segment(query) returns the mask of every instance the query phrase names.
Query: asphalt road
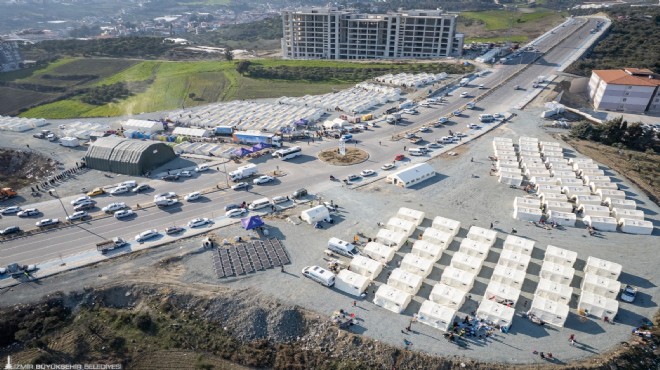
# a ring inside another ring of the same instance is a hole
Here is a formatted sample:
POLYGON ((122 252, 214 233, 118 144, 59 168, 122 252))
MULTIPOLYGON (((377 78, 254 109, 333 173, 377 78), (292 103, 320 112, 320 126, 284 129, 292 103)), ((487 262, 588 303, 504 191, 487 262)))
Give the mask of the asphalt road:
MULTIPOLYGON (((414 145, 405 140, 395 141, 391 139, 395 134, 416 129, 458 109, 477 96, 485 93, 524 67, 536 57, 535 53, 528 52, 504 64, 495 65, 487 75, 474 79, 469 85, 452 90, 445 103, 426 108, 420 107, 417 115, 404 115, 405 120, 401 124, 391 125, 381 122, 377 127, 354 136, 358 142, 348 144, 367 150, 370 156, 367 162, 356 166, 340 166, 320 165, 315 156, 317 151, 338 145, 336 140, 317 140, 313 143, 295 143, 303 148, 304 155, 288 161, 264 157, 251 161, 258 164, 261 173, 269 173, 279 169, 283 174, 274 183, 253 187, 248 191, 219 190, 208 193, 202 200, 190 203, 184 201, 178 206, 163 210, 154 207, 138 210, 135 205, 151 202, 155 193, 173 191, 182 197, 187 193, 226 185, 224 166, 178 182, 165 182, 156 179, 149 182, 155 190, 147 193, 96 197, 99 207, 92 212, 101 213, 100 208, 114 201, 124 201, 137 212, 136 217, 122 221, 109 217, 100 217, 90 221, 33 235, 0 242, 0 267, 16 261, 23 264, 37 263, 77 253, 92 248, 99 241, 116 236, 132 239, 141 231, 154 228, 161 230, 170 225, 183 225, 195 217, 224 217, 224 204, 247 202, 266 196, 288 195, 300 187, 306 187, 313 193, 341 184, 328 181, 329 174, 342 178, 368 168, 380 172, 379 167, 384 163, 392 161, 395 155, 414 145), (460 94, 465 91, 471 98, 461 98, 460 94), (483 84, 487 89, 477 89, 478 84, 483 84)), ((506 111, 530 93, 532 83, 539 75, 551 76, 563 62, 572 56, 589 35, 589 30, 595 26, 596 20, 588 20, 590 24, 576 31, 584 20, 575 18, 570 24, 549 35, 534 46, 543 53, 568 34, 566 39, 524 71, 479 102, 476 110, 467 110, 459 117, 452 118, 450 123, 441 128, 434 128, 428 133, 419 134, 424 138, 422 145, 448 134, 450 130, 468 134, 475 133, 465 127, 469 123, 478 123, 478 114, 506 111), (515 85, 522 86, 523 90, 514 90, 515 85)), ((76 197, 66 197, 61 200, 55 199, 23 208, 35 207, 42 211, 42 216, 23 219, 13 216, 4 216, 0 221, 0 229, 13 225, 26 229, 34 228, 34 223, 41 218, 58 218, 62 220, 73 211, 70 201, 76 197)), ((231 162, 227 166, 227 172, 239 166, 231 162)), ((375 113, 380 114, 388 107, 382 107, 375 113)))

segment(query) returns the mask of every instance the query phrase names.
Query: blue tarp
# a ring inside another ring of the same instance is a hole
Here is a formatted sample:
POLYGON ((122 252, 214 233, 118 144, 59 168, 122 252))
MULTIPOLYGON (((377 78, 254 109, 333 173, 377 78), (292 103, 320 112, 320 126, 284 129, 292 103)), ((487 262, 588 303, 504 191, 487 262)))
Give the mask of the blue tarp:
POLYGON ((239 148, 233 151, 232 150, 232 154, 237 156, 242 157, 248 154, 252 153, 252 151, 248 149, 243 148, 239 148))
POLYGON ((273 146, 267 143, 259 143, 257 144, 251 148, 252 152, 256 152, 263 149, 273 146))
POLYGON ((294 124, 298 126, 302 125, 306 125, 310 123, 309 122, 307 119, 300 119, 294 122, 294 124))
POLYGON ((250 230, 264 225, 265 224, 262 219, 258 216, 250 216, 252 217, 243 218, 241 219, 241 223, 243 227, 247 230, 250 230))

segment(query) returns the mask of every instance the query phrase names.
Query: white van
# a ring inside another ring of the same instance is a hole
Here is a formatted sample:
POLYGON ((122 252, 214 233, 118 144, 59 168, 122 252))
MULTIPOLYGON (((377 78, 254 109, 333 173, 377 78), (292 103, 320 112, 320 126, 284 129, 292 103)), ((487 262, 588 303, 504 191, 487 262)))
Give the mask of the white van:
POLYGON ((426 151, 421 148, 412 148, 408 150, 408 151, 411 156, 421 156, 425 155, 426 151))
POLYGON ((454 142, 454 139, 451 137, 447 137, 445 136, 438 140, 440 142, 444 144, 450 144, 454 142))
POLYGON ((256 210, 272 205, 270 199, 266 198, 262 198, 254 201, 250 204, 248 208, 251 210, 256 210))
POLYGON ((304 276, 309 278, 327 287, 333 286, 335 282, 335 274, 321 267, 317 266, 308 266, 302 269, 302 273, 304 276))
POLYGON ((356 247, 352 244, 334 237, 329 239, 328 244, 328 249, 341 255, 351 258, 360 254, 356 247))

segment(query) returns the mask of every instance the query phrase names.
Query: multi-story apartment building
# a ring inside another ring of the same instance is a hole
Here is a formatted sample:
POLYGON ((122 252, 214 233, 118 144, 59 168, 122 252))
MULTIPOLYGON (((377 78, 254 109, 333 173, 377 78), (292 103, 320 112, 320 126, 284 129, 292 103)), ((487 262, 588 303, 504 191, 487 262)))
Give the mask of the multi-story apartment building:
POLYGON ((636 113, 653 112, 655 113, 660 112, 660 77, 648 69, 628 68, 620 70, 593 70, 589 83, 589 94, 595 109, 636 113))
POLYGON ((4 72, 16 70, 20 68, 21 66, 22 59, 19 52, 18 44, 16 41, 8 40, 4 40, 0 39, 0 72, 4 72))
POLYGON ((291 11, 284 11, 282 15, 284 35, 282 39, 283 58, 292 59, 334 59, 435 58, 462 55, 464 34, 456 33, 456 22, 457 14, 448 14, 438 10, 414 10, 383 14, 361 14, 346 10, 339 10, 331 8, 311 8, 291 11))

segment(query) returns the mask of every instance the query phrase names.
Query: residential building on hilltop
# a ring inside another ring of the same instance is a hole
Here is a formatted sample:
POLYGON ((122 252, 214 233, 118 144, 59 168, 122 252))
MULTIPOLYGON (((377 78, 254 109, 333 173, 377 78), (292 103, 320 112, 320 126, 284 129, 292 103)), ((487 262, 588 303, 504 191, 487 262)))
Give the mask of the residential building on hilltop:
POLYGON ((0 39, 0 72, 4 72, 16 70, 21 68, 22 59, 19 52, 18 43, 12 40, 4 40, 0 39))
POLYGON ((656 113, 660 112, 660 77, 648 69, 626 68, 619 70, 593 70, 589 83, 589 95, 592 100, 595 109, 636 113, 640 113, 649 112, 656 113))
POLYGON ((347 10, 340 10, 332 8, 309 8, 282 12, 283 30, 282 47, 283 57, 289 59, 389 59, 436 58, 462 55, 464 35, 456 32, 456 20, 458 15, 445 13, 439 10, 414 10, 395 12, 384 14, 362 14, 347 10))

